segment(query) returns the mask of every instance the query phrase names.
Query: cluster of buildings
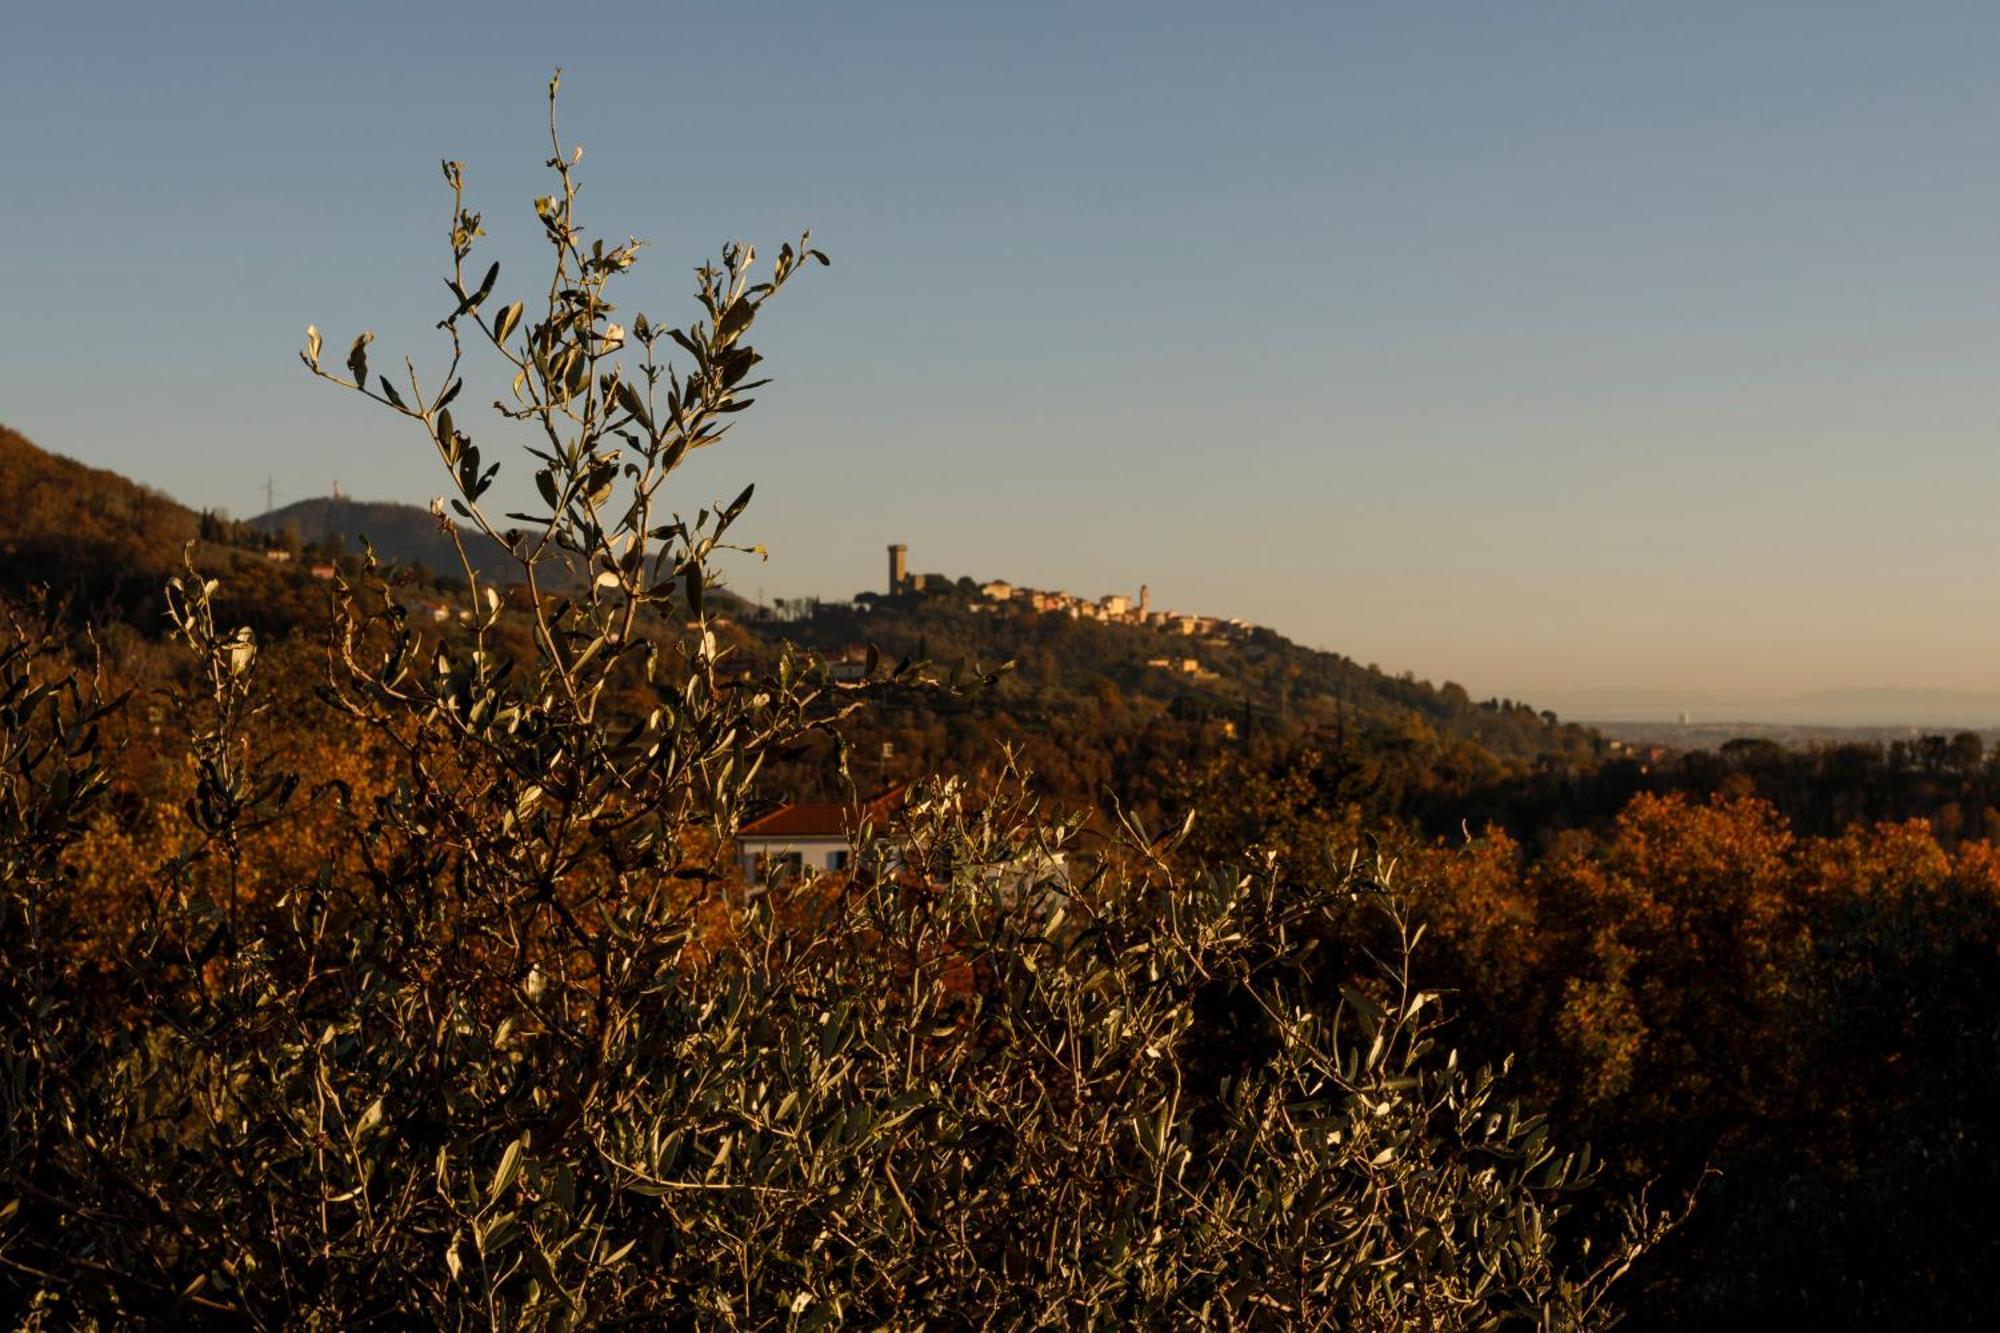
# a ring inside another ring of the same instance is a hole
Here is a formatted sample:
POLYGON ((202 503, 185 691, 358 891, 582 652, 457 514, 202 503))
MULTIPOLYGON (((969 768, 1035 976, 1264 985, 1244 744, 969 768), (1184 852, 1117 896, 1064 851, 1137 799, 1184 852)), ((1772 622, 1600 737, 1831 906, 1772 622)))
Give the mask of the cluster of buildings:
MULTIPOLYGON (((1136 599, 1123 594, 1110 594, 1094 599, 1059 590, 1053 591, 1017 586, 1002 579, 979 584, 980 601, 968 605, 973 612, 995 613, 1012 607, 1038 614, 1066 615, 1071 618, 1150 627, 1191 637, 1218 639, 1249 639, 1260 628, 1242 619, 1228 619, 1152 609, 1149 586, 1141 584, 1136 599)), ((925 591, 924 576, 908 573, 906 545, 894 543, 888 547, 889 592, 893 595, 925 591)))

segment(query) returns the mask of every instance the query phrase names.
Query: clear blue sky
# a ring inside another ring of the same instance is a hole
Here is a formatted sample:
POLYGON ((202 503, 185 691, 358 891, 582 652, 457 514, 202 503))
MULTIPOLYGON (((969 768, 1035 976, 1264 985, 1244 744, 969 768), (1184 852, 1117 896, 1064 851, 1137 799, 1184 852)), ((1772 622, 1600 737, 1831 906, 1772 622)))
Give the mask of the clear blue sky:
POLYGON ((777 381, 732 441, 688 477, 688 506, 758 481, 749 527, 774 557, 734 575, 746 591, 843 595, 880 584, 883 544, 908 541, 914 567, 1101 593, 1151 583, 1157 603, 1249 617, 1368 662, 1558 704, 1593 686, 1755 694, 1859 685, 2000 689, 2000 534, 1994 524, 2000 407, 2000 7, 1972 5, 796 5, 70 5, 10 6, 0 58, 0 126, 9 195, 0 215, 0 419, 53 449, 134 475, 191 502, 254 512, 268 472, 284 498, 343 490, 421 502, 440 488, 424 441, 305 377, 292 357, 309 320, 336 342, 370 326, 380 355, 431 353, 445 202, 436 160, 461 157, 501 258, 527 253, 540 177, 543 79, 564 65, 566 131, 586 146, 586 221, 653 242, 634 288, 655 318, 685 312, 686 268, 731 236, 772 246, 809 224, 835 261, 771 309, 764 345, 777 381))

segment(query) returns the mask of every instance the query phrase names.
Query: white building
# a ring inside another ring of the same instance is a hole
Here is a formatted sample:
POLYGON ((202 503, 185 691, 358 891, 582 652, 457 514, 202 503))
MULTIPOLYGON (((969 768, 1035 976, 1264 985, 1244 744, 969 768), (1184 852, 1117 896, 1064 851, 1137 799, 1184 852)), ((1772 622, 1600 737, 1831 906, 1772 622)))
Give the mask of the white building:
POLYGON ((736 862, 747 880, 754 884, 794 881, 810 873, 843 872, 850 868, 853 845, 864 825, 882 825, 904 796, 908 784, 900 784, 862 803, 804 803, 785 806, 741 826, 736 839, 736 862))
MULTIPOLYGON (((736 863, 747 881, 754 885, 784 885, 823 874, 849 872, 865 827, 879 837, 907 796, 907 782, 860 803, 804 803, 785 806, 742 826, 735 841, 736 863)), ((997 894, 1002 906, 1019 906, 1029 894, 1037 910, 1047 911, 1064 901, 1070 884, 1065 852, 1059 850, 1024 850, 989 863, 918 870, 905 864, 898 848, 886 839, 875 844, 876 869, 889 875, 915 875, 913 882, 929 880, 934 889, 949 881, 977 884, 997 894)))

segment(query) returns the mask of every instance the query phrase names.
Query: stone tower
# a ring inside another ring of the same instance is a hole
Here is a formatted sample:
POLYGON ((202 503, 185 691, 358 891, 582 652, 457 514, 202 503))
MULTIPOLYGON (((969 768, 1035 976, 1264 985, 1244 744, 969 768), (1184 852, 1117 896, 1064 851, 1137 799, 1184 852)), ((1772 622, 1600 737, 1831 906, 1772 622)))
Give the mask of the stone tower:
POLYGON ((907 546, 903 544, 890 544, 888 548, 889 595, 899 594, 906 590, 908 581, 907 566, 907 546))

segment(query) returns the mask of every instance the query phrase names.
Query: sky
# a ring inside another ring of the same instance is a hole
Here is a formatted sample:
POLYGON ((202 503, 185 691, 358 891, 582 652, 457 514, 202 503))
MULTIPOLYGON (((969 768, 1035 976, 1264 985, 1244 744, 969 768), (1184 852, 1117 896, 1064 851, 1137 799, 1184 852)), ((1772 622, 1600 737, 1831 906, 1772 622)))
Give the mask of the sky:
MULTIPOLYGON (((47 447, 235 514, 329 491, 423 503, 444 484, 426 440, 374 407, 309 380, 294 356, 310 321, 337 347, 369 327, 377 360, 436 365, 448 199, 436 163, 461 159, 506 291, 532 291, 548 72, 562 66, 565 139, 584 145, 582 219, 610 240, 647 239, 625 309, 686 322, 693 265, 736 237, 769 251, 807 226, 834 262, 787 289, 758 326, 774 385, 681 483, 688 510, 758 484, 743 530, 772 554, 729 573, 751 595, 843 597, 882 585, 885 544, 907 542, 913 568, 1099 594, 1150 585, 1156 606, 1247 618, 1360 661, 1572 711, 1631 698, 1771 697, 1862 688, 1999 692, 2000 167, 2000 7, 1983 5, 1189 4, 97 5, 8 5, 0 57, 0 420, 47 447)), ((488 456, 510 457, 499 422, 476 434, 488 456)))

